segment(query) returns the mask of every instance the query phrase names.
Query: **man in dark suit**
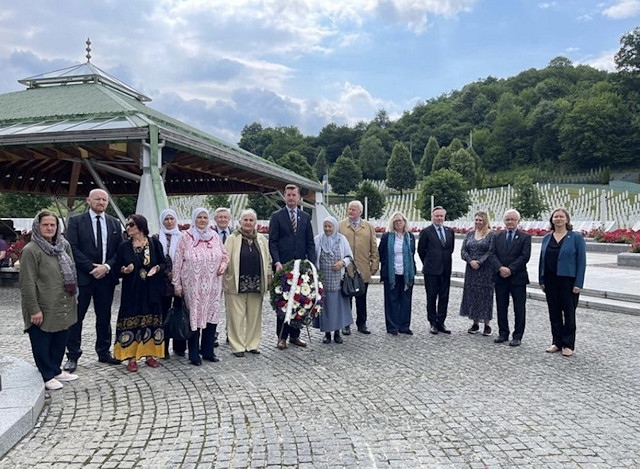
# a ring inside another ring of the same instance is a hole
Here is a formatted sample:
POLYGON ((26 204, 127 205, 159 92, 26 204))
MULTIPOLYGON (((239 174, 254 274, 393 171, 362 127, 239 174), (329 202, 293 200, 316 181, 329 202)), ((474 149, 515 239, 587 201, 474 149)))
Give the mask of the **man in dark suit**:
POLYGON ((436 334, 440 333, 451 334, 450 330, 446 328, 445 323, 448 305, 450 286, 450 279, 452 271, 452 254, 454 250, 455 235, 452 229, 443 225, 447 211, 442 206, 437 206, 432 209, 431 225, 421 231, 418 244, 418 254, 423 264, 423 270, 427 301, 427 314, 431 333, 436 334))
POLYGON ((82 354, 81 344, 82 324, 92 298, 96 315, 96 341, 95 348, 100 362, 111 364, 120 364, 109 351, 112 341, 111 310, 115 287, 119 281, 116 259, 117 249, 122 240, 122 227, 117 219, 105 213, 108 203, 108 194, 100 189, 93 189, 86 200, 89 207, 87 212, 70 218, 66 234, 67 239, 71 246, 76 266, 79 290, 78 305, 78 322, 70 328, 67 343, 67 361, 62 369, 72 372, 76 369, 78 360, 82 354))
MULTIPOLYGON (((284 264, 294 259, 306 259, 316 264, 316 255, 314 239, 310 216, 297 207, 300 200, 300 191, 298 186, 290 184, 285 187, 284 199, 286 206, 272 214, 269 224, 269 249, 274 269, 277 273, 284 264)), ((288 337, 290 343, 306 348, 306 342, 299 338, 300 330, 285 324, 283 319, 278 318, 277 323, 278 348, 283 350, 287 346, 286 342, 288 337)))
POLYGON ((530 258, 531 250, 531 236, 525 232, 517 229, 520 218, 519 211, 511 209, 505 212, 503 219, 506 228, 497 237, 495 243, 495 253, 492 257, 492 263, 496 272, 494 276, 499 334, 494 343, 501 343, 509 340, 509 325, 508 316, 509 296, 512 296, 515 319, 515 326, 510 346, 520 346, 525 327, 526 311, 525 307, 526 299, 526 285, 530 283, 526 265, 530 258))

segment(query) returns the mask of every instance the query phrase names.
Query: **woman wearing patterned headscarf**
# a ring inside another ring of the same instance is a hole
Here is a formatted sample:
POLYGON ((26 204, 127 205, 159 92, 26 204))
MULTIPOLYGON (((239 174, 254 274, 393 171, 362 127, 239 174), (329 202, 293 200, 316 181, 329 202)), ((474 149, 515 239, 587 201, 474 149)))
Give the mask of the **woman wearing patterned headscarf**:
MULTIPOLYGON (((163 317, 163 321, 171 307, 178 308, 182 308, 182 298, 175 296, 172 282, 173 270, 173 265, 175 258, 175 253, 182 234, 178 227, 178 218, 176 212, 172 209, 166 209, 161 212, 159 219, 160 223, 160 232, 157 236, 161 244, 165 258, 166 267, 164 273, 164 286, 161 301, 163 317)), ((186 340, 178 339, 173 338, 173 351, 178 355, 184 357, 186 349, 186 340)), ((165 359, 170 358, 169 347, 169 338, 165 336, 165 359)))
POLYGON ((43 378, 47 390, 61 389, 64 382, 76 380, 79 376, 63 371, 60 367, 64 354, 68 330, 77 321, 76 298, 77 282, 75 266, 70 245, 59 232, 59 222, 56 215, 48 211, 41 211, 33 220, 31 240, 24 248, 21 257, 20 286, 25 333, 28 331, 35 363, 43 378))
POLYGON ((220 318, 222 289, 222 277, 229 261, 228 253, 219 236, 210 226, 209 212, 204 208, 197 208, 193 211, 190 229, 180 238, 176 252, 174 262, 172 279, 176 296, 183 297, 189 310, 191 329, 195 332, 188 341, 189 361, 196 366, 202 365, 200 356, 206 360, 214 362, 219 361, 214 352, 215 332, 220 318))
POLYGON ((327 344, 331 342, 331 332, 335 333, 333 337, 335 343, 343 343, 341 330, 353 322, 351 312, 350 299, 342 295, 340 285, 345 269, 352 261, 352 251, 346 237, 338 232, 338 222, 334 217, 330 216, 323 221, 323 233, 314 237, 316 248, 316 257, 318 261, 318 269, 322 274, 322 279, 324 290, 324 306, 321 315, 314 322, 314 326, 326 333, 322 343, 327 344))

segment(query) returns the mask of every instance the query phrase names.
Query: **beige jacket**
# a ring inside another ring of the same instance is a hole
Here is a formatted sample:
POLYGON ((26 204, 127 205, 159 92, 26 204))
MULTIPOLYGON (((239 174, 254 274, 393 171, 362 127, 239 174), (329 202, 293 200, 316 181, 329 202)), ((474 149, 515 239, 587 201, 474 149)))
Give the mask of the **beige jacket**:
MULTIPOLYGON (((226 239, 225 246, 229 254, 229 263, 226 271, 224 275, 223 286, 223 290, 229 294, 238 294, 240 259, 240 254, 242 243, 242 236, 235 231, 226 239)), ((261 258, 261 291, 263 294, 268 290, 271 279, 271 270, 270 263, 271 261, 268 248, 268 241, 264 235, 258 233, 255 244, 258 246, 261 258)))
POLYGON ((362 219, 359 226, 355 229, 348 218, 339 222, 339 232, 345 236, 354 254, 355 263, 360 271, 365 282, 369 283, 371 280, 371 276, 377 272, 379 268, 379 257, 375 230, 372 224, 362 219))

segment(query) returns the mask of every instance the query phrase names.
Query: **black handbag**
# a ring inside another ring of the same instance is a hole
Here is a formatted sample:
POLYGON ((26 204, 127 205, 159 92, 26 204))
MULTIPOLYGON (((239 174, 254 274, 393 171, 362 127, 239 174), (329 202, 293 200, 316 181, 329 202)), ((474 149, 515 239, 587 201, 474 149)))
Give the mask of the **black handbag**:
POLYGON ((191 329, 188 309, 184 301, 182 301, 180 306, 175 306, 169 309, 166 315, 163 326, 165 339, 174 338, 172 339, 188 340, 194 332, 191 329))
POLYGON ((351 259, 353 267, 353 276, 350 276, 347 269, 345 269, 345 273, 341 281, 341 292, 344 297, 358 297, 364 295, 366 292, 366 287, 365 282, 352 257, 350 256, 346 256, 351 259))

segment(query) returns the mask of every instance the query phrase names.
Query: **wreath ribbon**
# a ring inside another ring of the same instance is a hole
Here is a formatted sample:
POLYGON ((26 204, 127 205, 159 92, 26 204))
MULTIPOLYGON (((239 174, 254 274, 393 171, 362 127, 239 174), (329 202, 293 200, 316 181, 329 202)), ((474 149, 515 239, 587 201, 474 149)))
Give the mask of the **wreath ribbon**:
POLYGON ((296 259, 294 262, 293 267, 291 272, 293 276, 292 279, 292 286, 286 307, 284 321, 285 324, 289 324, 294 315, 293 312, 295 300, 295 291, 298 284, 298 280, 300 276, 300 266, 302 262, 306 262, 311 268, 313 276, 313 282, 315 293, 315 298, 314 303, 310 309, 311 309, 320 301, 321 297, 318 287, 318 279, 317 270, 314 264, 307 260, 296 259))

